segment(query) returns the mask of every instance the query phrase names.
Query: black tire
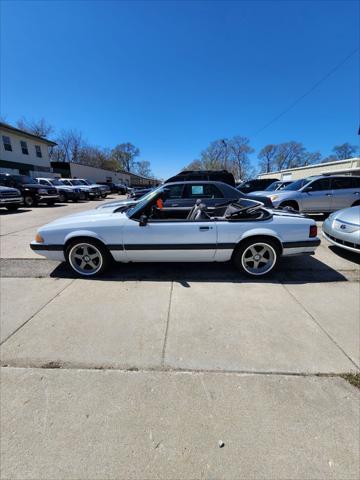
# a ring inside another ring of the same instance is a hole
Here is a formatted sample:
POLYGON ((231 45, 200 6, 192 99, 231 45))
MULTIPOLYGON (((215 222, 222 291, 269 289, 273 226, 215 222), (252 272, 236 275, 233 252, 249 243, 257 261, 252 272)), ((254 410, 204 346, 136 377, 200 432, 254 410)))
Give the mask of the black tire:
POLYGON ((67 197, 65 193, 60 192, 59 195, 59 202, 62 203, 66 203, 68 201, 67 197))
POLYGON ((282 203, 281 203, 279 207, 282 208, 284 208, 289 207, 298 212, 299 212, 299 204, 298 206, 297 202, 290 201, 286 201, 282 203))
POLYGON ((18 210, 19 206, 20 205, 9 205, 6 207, 8 211, 14 211, 18 210))
POLYGON ((74 198, 72 201, 74 202, 72 203, 76 203, 80 200, 77 198, 74 198))
POLYGON ((71 269, 78 275, 86 278, 98 276, 104 273, 111 263, 112 258, 110 253, 106 247, 100 242, 95 239, 87 238, 79 238, 73 240, 66 246, 65 255, 66 260, 71 269), (92 255, 97 255, 97 257, 92 258, 92 255), (83 250, 86 245, 87 251, 83 250), (91 267, 93 263, 96 268, 91 267))
POLYGON ((85 201, 83 200, 87 200, 87 194, 84 192, 80 192, 80 197, 79 195, 80 200, 85 201))
POLYGON ((107 196, 106 192, 105 194, 104 192, 102 195, 101 193, 101 198, 105 199, 107 196))
POLYGON ((37 205, 37 202, 35 198, 31 195, 24 195, 24 201, 23 199, 24 206, 29 208, 33 207, 37 205))
POLYGON ((270 238, 266 237, 255 237, 242 241, 235 250, 233 254, 232 260, 237 269, 238 269, 247 275, 253 277, 261 277, 270 274, 277 267, 278 261, 281 251, 281 249, 278 243, 270 238), (260 258, 256 258, 256 254, 260 256, 260 258))
POLYGON ((48 200, 47 202, 46 200, 46 204, 49 206, 54 206, 56 202, 55 200, 48 200))
POLYGON ((356 206, 360 206, 360 200, 355 201, 352 205, 352 207, 356 206))

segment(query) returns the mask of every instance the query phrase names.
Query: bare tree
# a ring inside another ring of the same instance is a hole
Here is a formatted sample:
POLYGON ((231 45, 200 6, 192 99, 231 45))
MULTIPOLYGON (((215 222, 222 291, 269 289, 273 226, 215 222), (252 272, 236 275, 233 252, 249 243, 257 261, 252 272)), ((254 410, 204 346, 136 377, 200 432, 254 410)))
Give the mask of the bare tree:
POLYGON ((278 152, 278 145, 270 144, 268 144, 259 151, 258 157, 260 160, 260 167, 262 172, 266 172, 267 173, 273 171, 275 166, 275 159, 278 152))
POLYGON ((352 145, 349 143, 345 143, 340 145, 335 146, 332 150, 334 152, 335 156, 335 160, 341 160, 346 159, 353 158, 357 152, 358 152, 359 148, 358 146, 352 145))
POLYGON ((54 129, 52 125, 51 125, 43 118, 37 120, 33 120, 29 121, 23 117, 17 121, 16 124, 18 128, 34 135, 44 138, 48 137, 50 134, 54 133, 54 129))
POLYGON ((153 175, 151 170, 151 166, 149 161, 137 161, 139 162, 135 162, 135 171, 137 174, 142 176, 151 178, 153 175))
POLYGON ((302 166, 303 157, 305 153, 305 149, 301 142, 290 141, 278 145, 278 151, 275 157, 275 161, 276 169, 279 170, 301 166, 302 166))
POLYGON ((135 165, 135 158, 140 155, 140 150, 132 144, 128 142, 129 143, 123 143, 116 146, 112 149, 111 153, 111 157, 117 161, 120 169, 125 170, 130 172, 134 171, 135 165))
POLYGON ((57 146, 53 148, 51 155, 51 161, 70 162, 81 163, 83 158, 82 154, 82 150, 86 147, 85 143, 80 132, 76 130, 62 130, 57 140, 57 146))
POLYGON ((244 180, 250 176, 251 168, 249 156, 255 150, 250 146, 248 138, 240 136, 235 136, 227 142, 226 146, 230 151, 230 168, 233 172, 235 176, 238 180, 244 180))

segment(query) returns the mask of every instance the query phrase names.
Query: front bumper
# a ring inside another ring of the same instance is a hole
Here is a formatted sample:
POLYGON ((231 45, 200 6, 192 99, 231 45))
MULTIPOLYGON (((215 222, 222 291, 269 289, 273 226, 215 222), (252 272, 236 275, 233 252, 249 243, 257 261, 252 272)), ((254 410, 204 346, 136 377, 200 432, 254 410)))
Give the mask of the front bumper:
POLYGON ((360 253, 360 244, 358 244, 351 242, 343 240, 323 231, 322 232, 323 237, 327 240, 327 241, 335 246, 351 251, 356 253, 360 253))
POLYGON ((48 245, 34 241, 33 240, 30 244, 30 248, 38 254, 43 256, 50 260, 60 261, 61 262, 65 261, 64 249, 63 245, 48 245))
POLYGON ((23 202, 23 198, 21 197, 13 197, 11 198, 0 198, 0 205, 7 205, 16 204, 20 204, 23 202))
POLYGON ((59 196, 57 195, 42 195, 36 194, 36 198, 38 202, 50 200, 55 200, 53 201, 59 200, 59 196))

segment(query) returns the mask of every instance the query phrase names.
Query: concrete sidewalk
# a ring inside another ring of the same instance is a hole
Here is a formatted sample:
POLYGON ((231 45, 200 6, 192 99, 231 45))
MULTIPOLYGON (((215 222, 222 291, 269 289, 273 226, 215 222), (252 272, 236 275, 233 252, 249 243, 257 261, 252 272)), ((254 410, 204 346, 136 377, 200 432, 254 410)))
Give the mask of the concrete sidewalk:
POLYGON ((218 479, 234 480, 243 479, 286 480, 313 479, 359 479, 359 399, 357 390, 342 379, 330 378, 194 373, 139 372, 27 369, 4 368, 2 374, 3 389, 1 411, 3 428, 1 438, 1 457, 2 479, 86 480, 123 479, 143 480, 218 479))

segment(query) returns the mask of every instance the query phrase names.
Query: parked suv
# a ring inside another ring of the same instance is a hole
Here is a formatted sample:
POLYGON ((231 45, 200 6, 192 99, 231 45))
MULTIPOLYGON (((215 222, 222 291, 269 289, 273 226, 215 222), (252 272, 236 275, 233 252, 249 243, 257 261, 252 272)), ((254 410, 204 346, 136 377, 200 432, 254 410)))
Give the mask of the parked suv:
POLYGON ((39 185, 36 180, 26 175, 20 175, 0 173, 0 185, 17 188, 21 193, 23 197, 23 202, 26 207, 31 207, 35 206, 39 203, 47 203, 48 205, 52 205, 60 199, 55 188, 43 185, 39 185))
POLYGON ((274 182, 279 181, 279 179, 275 178, 269 178, 267 179, 255 179, 240 183, 236 188, 242 192, 245 193, 249 193, 257 191, 262 191, 264 190, 270 185, 274 182))
POLYGON ((291 207, 296 210, 303 212, 326 213, 353 206, 360 205, 360 176, 338 176, 318 175, 295 181, 280 191, 268 195, 275 207, 291 207))
POLYGON ((55 187, 59 196, 59 201, 62 203, 71 200, 74 202, 78 202, 80 198, 80 188, 75 188, 63 185, 58 179, 54 178, 36 178, 37 182, 41 185, 46 185, 51 187, 55 187))
POLYGON ((165 181, 164 183, 176 182, 181 181, 213 181, 222 182, 230 185, 235 188, 235 180, 233 174, 225 170, 200 170, 198 171, 183 171, 165 181))
MULTIPOLYGON (((60 178, 62 179, 58 180, 64 185, 71 187, 80 188, 80 192, 84 195, 86 200, 90 199, 99 198, 100 196, 100 190, 97 185, 97 187, 91 187, 87 185, 85 185, 77 179, 60 178)), ((81 196, 80 199, 84 199, 81 196)))
POLYGON ((111 191, 110 187, 108 185, 98 184, 88 179, 84 179, 78 178, 80 179, 76 179, 80 182, 85 186, 87 186, 97 188, 99 189, 101 198, 106 198, 106 197, 111 191))
POLYGON ((2 186, 0 186, 0 207, 5 207, 10 211, 14 211, 18 209, 21 205, 23 202, 23 197, 22 199, 21 193, 18 189, 2 186))

